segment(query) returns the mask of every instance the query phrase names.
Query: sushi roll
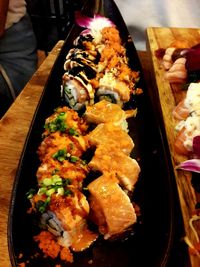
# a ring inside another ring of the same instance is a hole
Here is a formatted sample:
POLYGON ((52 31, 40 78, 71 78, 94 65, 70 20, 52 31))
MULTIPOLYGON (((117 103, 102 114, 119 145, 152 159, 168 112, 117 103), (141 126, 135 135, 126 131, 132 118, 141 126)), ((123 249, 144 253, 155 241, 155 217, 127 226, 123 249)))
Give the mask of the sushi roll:
POLYGON ((45 124, 44 127, 45 131, 43 132, 42 137, 44 138, 51 134, 55 132, 58 132, 67 134, 71 136, 74 136, 85 135, 89 126, 86 123, 83 118, 79 117, 78 113, 72 109, 69 108, 65 106, 63 107, 59 107, 55 109, 54 113, 45 120, 45 124))
POLYGON ((88 105, 92 105, 94 102, 94 91, 91 84, 90 84, 89 80, 86 75, 83 71, 80 72, 76 74, 78 75, 73 75, 69 73, 65 73, 63 76, 63 83, 61 89, 61 95, 71 108, 77 111, 83 108, 88 105))
POLYGON ((129 191, 133 191, 135 185, 138 179, 140 171, 140 168, 136 160, 126 155, 119 149, 114 145, 112 145, 108 146, 107 144, 103 144, 98 146, 95 152, 94 156, 88 165, 91 169, 95 171, 99 171, 103 173, 112 173, 112 172, 116 173, 116 175, 120 184, 124 189, 129 191))
POLYGON ((99 87, 97 90, 96 94, 99 100, 100 101, 104 99, 113 103, 118 104, 122 107, 124 102, 128 102, 130 98, 130 90, 126 83, 115 78, 115 76, 111 73, 113 72, 107 72, 99 81, 99 87))
POLYGON ((34 193, 30 190, 27 195, 31 203, 30 211, 40 218, 39 225, 42 231, 34 238, 46 256, 73 263, 73 252, 79 252, 89 247, 97 238, 100 233, 106 239, 117 236, 128 230, 137 222, 137 218, 133 203, 131 203, 130 196, 133 192, 140 173, 140 167, 137 161, 129 156, 134 147, 134 143, 128 133, 128 126, 127 119, 136 115, 138 109, 126 111, 122 109, 124 103, 128 102, 135 89, 136 84, 139 78, 139 72, 132 71, 128 66, 128 61, 125 48, 122 44, 119 33, 114 24, 108 20, 98 15, 90 20, 92 28, 81 33, 74 42, 74 47, 68 51, 64 65, 65 72, 62 78, 61 95, 69 107, 59 107, 51 116, 46 119, 42 139, 37 151, 40 164, 36 172, 37 188, 34 193), (84 108, 82 118, 75 112, 84 108), (49 244, 53 244, 53 250, 49 251, 49 244))
POLYGON ((86 137, 80 135, 79 137, 66 135, 59 132, 55 132, 48 136, 43 140, 38 148, 37 152, 39 156, 40 161, 44 162, 45 161, 53 157, 53 158, 61 161, 66 160, 70 160, 72 156, 73 157, 79 158, 87 149, 88 148, 87 141, 86 137))
POLYGON ((97 68, 97 64, 100 58, 98 51, 92 50, 86 50, 86 51, 75 48, 73 50, 72 48, 66 58, 66 60, 64 64, 64 70, 69 71, 73 69, 74 68, 80 68, 78 69, 86 72, 87 77, 91 79, 95 77, 96 75, 97 68))
POLYGON ((77 159, 74 156, 74 162, 70 162, 69 160, 65 160, 61 162, 52 158, 49 159, 42 163, 39 167, 36 174, 38 183, 41 184, 43 180, 47 178, 51 180, 52 178, 53 180, 54 175, 61 177, 66 180, 65 182, 77 188, 81 189, 83 180, 84 180, 89 172, 88 166, 87 166, 83 160, 77 159))
POLYGON ((63 81, 61 89, 61 95, 71 108, 75 110, 79 110, 87 105, 91 105, 94 103, 95 91, 90 81, 95 78, 97 73, 97 65, 100 59, 100 54, 93 44, 89 41, 85 41, 82 45, 85 47, 81 50, 79 42, 79 47, 72 48, 68 53, 64 65, 65 74, 63 76, 63 81))
POLYGON ((134 110, 124 111, 119 105, 109 102, 104 99, 96 103, 92 106, 87 106, 84 114, 84 118, 86 122, 90 124, 111 123, 122 128, 124 131, 128 132, 128 124, 126 119, 136 115, 137 111, 138 110, 134 110))
POLYGON ((127 230, 131 226, 136 223, 137 219, 135 211, 133 206, 129 198, 126 194, 121 188, 118 184, 118 180, 114 173, 106 173, 95 180, 88 185, 88 189, 91 195, 90 197, 90 201, 91 215, 93 220, 98 226, 100 233, 104 235, 104 240, 120 234, 127 230))
POLYGON ((104 99, 112 103, 115 103, 122 106, 130 100, 132 95, 136 92, 136 85, 139 79, 139 72, 133 70, 129 68, 128 61, 126 54, 126 50, 122 43, 119 32, 116 27, 112 22, 105 18, 98 16, 93 19, 91 18, 81 17, 79 13, 77 19, 79 26, 88 28, 79 35, 74 42, 74 47, 68 52, 64 66, 66 72, 63 77, 63 82, 61 90, 61 94, 72 109, 78 110, 88 105, 91 105, 104 99), (87 20, 89 24, 85 23, 87 20))
MULTIPOLYGON (((69 250, 78 251, 82 251, 89 247, 97 238, 98 234, 92 232, 88 229, 86 220, 89 214, 89 204, 84 195, 79 191, 68 186, 64 185, 63 181, 59 179, 59 185, 57 180, 56 187, 52 180, 52 185, 50 182, 44 181, 39 190, 31 199, 32 207, 36 213, 41 214, 40 219, 40 225, 42 232, 46 231, 52 235, 46 235, 54 240, 57 245, 61 248, 65 248, 69 250)), ((39 237, 40 233, 37 239, 37 235, 35 240, 40 240, 41 245, 40 243, 40 248, 44 248, 43 244, 49 240, 45 240, 41 241, 39 237)))
POLYGON ((127 155, 131 155, 130 154, 134 147, 134 143, 132 139, 128 134, 127 132, 123 130, 120 126, 117 126, 110 122, 111 123, 101 123, 97 125, 95 129, 89 133, 87 137, 88 137, 89 146, 96 147, 100 146, 101 145, 106 145, 108 146, 113 145, 127 155))
POLYGON ((88 50, 86 51, 75 48, 70 50, 69 54, 67 55, 66 60, 64 64, 64 68, 66 72, 63 76, 63 82, 62 86, 61 95, 64 99, 69 105, 69 106, 75 110, 79 110, 87 105, 92 105, 94 102, 95 93, 91 83, 91 80, 96 77, 97 67, 97 63, 100 57, 98 52, 94 50, 88 50))

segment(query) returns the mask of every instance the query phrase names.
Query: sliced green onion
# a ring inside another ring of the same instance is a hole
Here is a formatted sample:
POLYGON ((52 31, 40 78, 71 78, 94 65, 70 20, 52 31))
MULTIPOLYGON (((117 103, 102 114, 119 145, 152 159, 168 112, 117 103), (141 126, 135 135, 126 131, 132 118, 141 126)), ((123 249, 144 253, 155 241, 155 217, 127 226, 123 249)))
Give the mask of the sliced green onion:
POLYGON ((41 189, 40 187, 37 194, 40 195, 45 194, 47 190, 46 187, 42 187, 41 189))
POLYGON ((34 195, 36 192, 36 190, 34 189, 30 189, 26 194, 27 199, 31 199, 34 195))
POLYGON ((55 194, 55 190, 56 189, 52 188, 46 191, 46 193, 47 196, 51 196, 54 192, 55 194))
POLYGON ((63 180, 63 185, 66 186, 71 184, 71 179, 69 178, 67 178, 63 180))
POLYGON ((67 189, 64 191, 64 195, 67 196, 72 195, 72 191, 68 189, 67 189))
POLYGON ((52 178, 52 183, 56 185, 62 185, 62 178, 58 175, 53 175, 52 178))
POLYGON ((52 185, 53 182, 51 178, 46 178, 42 181, 43 185, 48 186, 52 185))
POLYGON ((70 135, 79 136, 78 132, 73 128, 69 128, 69 133, 70 135))
POLYGON ((65 193, 64 189, 65 188, 61 187, 57 189, 57 193, 60 195, 64 195, 65 193))
POLYGON ((78 161, 79 158, 75 156, 71 156, 70 158, 70 162, 74 163, 78 161))
POLYGON ((66 119, 67 114, 64 112, 60 112, 62 113, 59 113, 56 119, 50 122, 45 124, 44 127, 44 128, 50 132, 55 132, 59 130, 59 131, 64 132, 66 131, 67 127, 67 125, 65 121, 66 119))

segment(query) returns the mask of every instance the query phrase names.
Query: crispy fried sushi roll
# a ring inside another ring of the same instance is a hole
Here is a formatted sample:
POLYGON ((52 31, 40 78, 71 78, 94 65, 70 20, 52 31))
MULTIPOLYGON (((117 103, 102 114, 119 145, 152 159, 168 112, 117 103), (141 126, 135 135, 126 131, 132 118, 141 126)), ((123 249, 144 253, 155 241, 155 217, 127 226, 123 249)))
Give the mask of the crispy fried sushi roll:
POLYGON ((45 130, 43 134, 43 137, 45 137, 52 133, 56 132, 57 131, 68 134, 71 136, 77 136, 86 134, 88 127, 88 126, 84 120, 84 119, 79 117, 78 113, 72 109, 69 108, 65 106, 64 107, 60 107, 56 109, 54 113, 45 120, 45 124, 44 126, 45 130))
POLYGON ((64 178, 62 179, 67 179, 67 180, 71 186, 72 185, 76 188, 81 188, 83 180, 85 179, 89 171, 87 164, 83 161, 79 159, 74 158, 74 162, 70 162, 69 160, 64 160, 61 162, 52 158, 49 158, 40 165, 38 169, 36 174, 37 178, 39 184, 41 184, 43 180, 47 178, 49 179, 53 179, 53 177, 57 177, 58 176, 64 178))
POLYGON ((88 186, 89 191, 91 195, 90 199, 90 203, 91 215, 93 220, 98 226, 100 234, 103 234, 105 239, 107 239, 111 237, 122 233, 135 223, 137 219, 135 211, 133 206, 129 198, 123 190, 122 190, 118 184, 118 180, 114 173, 106 173, 92 182, 88 186))
POLYGON ((72 156, 75 157, 79 158, 86 150, 88 146, 87 142, 87 138, 84 136, 70 136, 59 132, 55 132, 46 137, 42 142, 39 147, 37 152, 39 156, 40 161, 44 162, 50 158, 53 158, 62 161, 66 159, 70 160, 72 156))
POLYGON ((42 213, 41 216, 40 226, 51 233, 56 237, 58 244, 63 247, 70 248, 75 251, 81 251, 89 247, 91 243, 95 241, 98 235, 88 230, 87 225, 86 219, 89 213, 89 206, 88 202, 83 194, 79 191, 67 188, 66 186, 58 187, 53 186, 48 183, 48 187, 45 187, 46 183, 40 188, 38 192, 32 199, 32 205, 34 209, 38 212, 42 213))

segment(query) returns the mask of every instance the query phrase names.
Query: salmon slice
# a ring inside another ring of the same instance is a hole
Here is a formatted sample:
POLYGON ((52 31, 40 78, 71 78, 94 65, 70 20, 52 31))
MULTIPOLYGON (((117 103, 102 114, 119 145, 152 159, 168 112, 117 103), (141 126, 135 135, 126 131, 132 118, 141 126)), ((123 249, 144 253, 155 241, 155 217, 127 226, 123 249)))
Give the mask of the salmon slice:
POLYGON ((187 136, 186 138, 185 129, 184 127, 177 135, 174 143, 174 148, 176 152, 177 153, 181 155, 189 156, 187 155, 189 155, 189 151, 188 150, 184 144, 184 141, 185 143, 187 136))
POLYGON ((187 76, 187 71, 185 67, 185 65, 186 59, 182 57, 183 58, 178 58, 173 64, 169 70, 165 73, 164 78, 171 83, 182 83, 186 80, 187 76))
POLYGON ((173 111, 173 115, 175 119, 179 120, 183 120, 187 119, 187 118, 190 114, 190 112, 188 108, 187 106, 186 108, 185 101, 186 100, 181 100, 183 101, 180 101, 178 105, 177 105, 173 111))
MULTIPOLYGON (((84 115, 85 118, 88 123, 92 123, 96 124, 112 122, 115 125, 121 126, 123 129, 123 124, 127 124, 126 120, 128 115, 129 118, 130 116, 130 112, 127 114, 124 110, 123 111, 119 105, 111 103, 105 100, 103 100, 91 106, 87 106, 86 109, 86 111, 84 115)), ((132 115, 133 117, 135 113, 133 111, 132 115)), ((128 125, 125 125, 125 130, 127 126, 128 125)))
POLYGON ((169 70, 172 66, 173 65, 172 56, 175 50, 175 47, 171 47, 167 48, 163 57, 163 61, 162 63, 165 70, 169 70))
POLYGON ((140 168, 136 160, 126 155, 121 151, 114 146, 109 145, 100 145, 96 150, 94 156, 88 165, 91 169, 101 171, 102 173, 107 172, 114 172, 116 173, 119 180, 120 184, 126 188, 127 190, 132 191, 136 182, 137 182, 140 171, 140 168))
POLYGON ((118 184, 118 180, 114 173, 106 173, 92 182, 88 186, 89 191, 91 195, 91 199, 90 204, 91 212, 94 222, 98 225, 100 233, 103 233, 105 240, 115 235, 119 234, 123 232, 128 228, 135 223, 137 219, 134 208, 129 198, 126 194, 120 187, 118 184))
POLYGON ((125 154, 130 155, 131 152, 134 147, 134 144, 132 138, 119 126, 117 126, 111 123, 101 123, 91 132, 89 133, 88 137, 88 141, 91 146, 93 146, 97 147, 100 145, 105 145, 109 146, 111 143, 111 145, 115 145, 117 149, 122 150, 125 154))

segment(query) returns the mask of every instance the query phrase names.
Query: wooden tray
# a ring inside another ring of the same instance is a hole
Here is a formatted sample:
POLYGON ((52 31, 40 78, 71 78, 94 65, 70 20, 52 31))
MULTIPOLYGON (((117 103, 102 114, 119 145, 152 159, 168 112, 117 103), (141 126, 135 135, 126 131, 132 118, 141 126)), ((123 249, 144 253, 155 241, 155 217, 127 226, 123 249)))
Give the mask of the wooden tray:
MULTIPOLYGON (((181 89, 177 84, 171 84, 164 80, 164 70, 160 62, 155 55, 155 51, 160 48, 166 48, 170 46, 170 44, 176 40, 183 41, 187 40, 190 47, 200 42, 200 29, 171 28, 164 28, 152 27, 147 29, 147 48, 152 64, 152 77, 155 88, 154 96, 157 97, 160 103, 160 107, 158 107, 158 112, 160 112, 160 120, 162 121, 163 129, 166 135, 171 156, 179 197, 182 214, 184 223, 185 233, 193 243, 196 241, 194 235, 189 226, 189 221, 195 209, 195 204, 200 200, 199 194, 194 189, 191 182, 192 176, 190 172, 177 171, 176 166, 187 158, 176 154, 173 148, 175 136, 175 121, 172 116, 173 109, 184 96, 186 92, 181 89)), ((194 267, 200 267, 200 260, 197 256, 189 254, 191 266, 194 267)), ((197 229, 200 237, 200 224, 196 224, 197 229)))

